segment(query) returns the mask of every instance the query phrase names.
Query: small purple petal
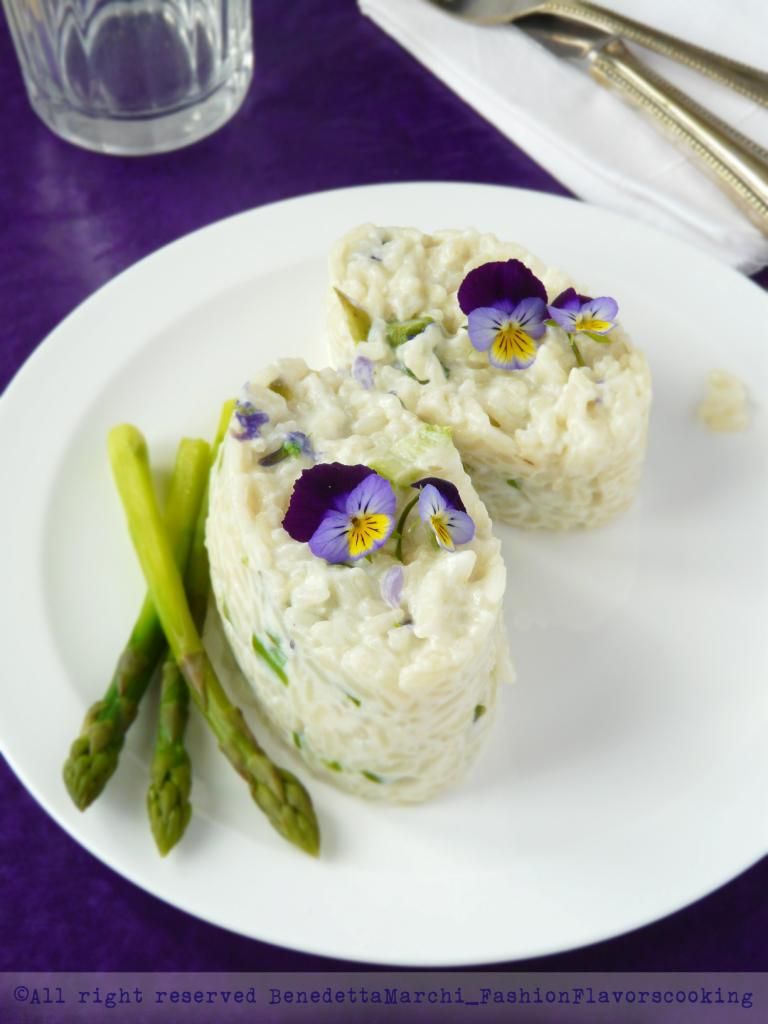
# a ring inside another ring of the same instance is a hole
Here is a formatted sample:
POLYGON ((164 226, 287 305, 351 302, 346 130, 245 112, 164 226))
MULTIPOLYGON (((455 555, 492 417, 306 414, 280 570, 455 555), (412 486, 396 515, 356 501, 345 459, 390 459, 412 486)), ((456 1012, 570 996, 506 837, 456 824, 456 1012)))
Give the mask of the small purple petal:
POLYGON ((454 544, 458 545, 467 543, 472 540, 475 534, 475 525, 472 519, 467 513, 456 510, 449 510, 446 515, 446 524, 451 535, 454 544))
POLYGON ((360 516, 368 514, 381 514, 394 517, 396 506, 396 498, 391 483, 383 477, 372 471, 365 479, 350 492, 345 501, 345 511, 348 516, 360 516))
POLYGON ((508 314, 495 307, 479 307, 471 312, 468 316, 467 328, 470 340, 474 348, 479 351, 485 351, 492 345, 508 314))
POLYGON ((543 335, 546 329, 546 320, 548 313, 546 303, 538 298, 534 297, 524 299, 517 304, 509 316, 509 321, 515 323, 537 341, 543 335))
POLYGON ((429 477, 417 481, 410 486, 419 490, 427 485, 431 485, 439 491, 445 501, 446 507, 458 510, 464 512, 466 509, 457 488, 452 482, 439 478, 429 477))
POLYGON ((367 390, 371 390, 374 385, 373 361, 363 356, 357 356, 354 361, 352 367, 352 374, 354 378, 361 386, 367 390))
POLYGON ((386 572, 381 579, 380 585, 381 595, 384 601, 392 607, 395 608, 399 607, 402 598, 402 594, 404 579, 404 573, 401 566, 395 565, 386 572))
POLYGON ((580 295, 571 287, 561 292, 553 301, 550 307, 550 313, 552 307, 568 310, 578 311, 584 302, 590 301, 588 296, 580 295))
POLYGON ((359 465, 350 466, 338 463, 322 463, 303 471, 296 481, 283 522, 283 527, 292 538, 301 542, 308 542, 319 526, 325 515, 339 501, 343 507, 347 497, 355 487, 374 472, 370 467, 359 465))
POLYGON ((418 501, 418 509, 419 515, 423 522, 429 523, 432 517, 444 511, 448 508, 446 500, 437 487, 430 483, 421 488, 418 501))
POLYGON ((546 290, 542 282, 520 260, 509 260, 505 262, 489 262, 469 272, 459 287, 457 296, 460 307, 466 315, 481 307, 496 307, 500 300, 509 300, 516 303, 526 298, 539 297, 545 304, 547 300, 546 290))
POLYGON ((315 454, 310 440, 308 436, 302 432, 296 431, 287 434, 284 444, 290 455, 297 456, 301 454, 314 458, 315 454))
POLYGON ((607 296, 601 296, 589 300, 583 304, 581 311, 582 315, 592 320, 596 320, 610 322, 614 321, 618 313, 618 304, 614 298, 607 296))
POLYGON ((257 409, 252 403, 237 401, 234 416, 240 426, 240 431, 231 430, 232 436, 241 441, 251 440, 258 437, 261 429, 269 420, 268 415, 257 409))
POLYGON ((348 535, 350 523, 349 518, 345 513, 335 510, 331 510, 326 513, 319 526, 309 540, 309 547, 313 554, 335 564, 350 560, 348 540, 348 535))
POLYGON ((577 321, 579 314, 579 309, 570 309, 560 308, 553 305, 549 305, 549 312, 553 320, 568 333, 573 333, 577 331, 577 321))

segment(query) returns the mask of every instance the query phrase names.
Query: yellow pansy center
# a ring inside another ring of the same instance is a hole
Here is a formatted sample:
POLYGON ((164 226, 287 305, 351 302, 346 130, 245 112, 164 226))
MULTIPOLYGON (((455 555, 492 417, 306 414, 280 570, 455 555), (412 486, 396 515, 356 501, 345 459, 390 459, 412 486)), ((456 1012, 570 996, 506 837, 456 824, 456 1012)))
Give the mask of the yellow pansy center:
POLYGON ((515 361, 528 362, 535 358, 536 352, 536 346, 532 337, 515 323, 507 323, 496 334, 491 351, 496 361, 505 364, 515 361))
POLYGON ((358 557, 365 554, 372 549, 375 543, 386 537, 389 524, 389 517, 384 514, 363 514, 351 516, 348 538, 349 553, 353 557, 358 557))
POLYGON ((594 319, 586 315, 577 317, 576 328, 580 331, 588 331, 599 332, 608 330, 612 326, 611 322, 602 320, 594 319))

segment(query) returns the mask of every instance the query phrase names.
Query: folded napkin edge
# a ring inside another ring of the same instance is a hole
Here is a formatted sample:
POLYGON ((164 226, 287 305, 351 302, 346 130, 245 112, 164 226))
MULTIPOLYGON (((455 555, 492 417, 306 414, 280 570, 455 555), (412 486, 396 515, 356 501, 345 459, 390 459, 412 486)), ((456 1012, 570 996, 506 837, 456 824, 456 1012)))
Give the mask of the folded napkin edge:
MULTIPOLYGON (((692 207, 685 207, 659 189, 651 188, 636 180, 632 180, 598 162, 588 160, 580 151, 564 143, 556 131, 538 121, 521 108, 513 108, 522 130, 514 135, 504 123, 509 109, 493 90, 431 44, 429 39, 418 38, 399 20, 390 18, 380 9, 366 0, 360 0, 360 10, 457 95, 505 137, 511 139, 566 187, 596 204, 617 208, 623 213, 638 216, 633 204, 642 206, 643 218, 673 233, 678 224, 690 241, 702 235, 709 249, 728 262, 751 272, 768 263, 768 241, 733 207, 741 227, 734 233, 734 223, 725 232, 715 230, 717 223, 692 207), (607 204, 599 189, 600 184, 611 191, 613 200, 607 204), (576 166, 576 172, 562 166, 564 161, 576 166), (456 83, 463 87, 463 92, 455 88, 456 83), (465 94, 474 95, 474 102, 465 94), (446 81, 446 73, 453 77, 446 81)), ((728 202, 717 193, 712 195, 713 203, 728 202)))

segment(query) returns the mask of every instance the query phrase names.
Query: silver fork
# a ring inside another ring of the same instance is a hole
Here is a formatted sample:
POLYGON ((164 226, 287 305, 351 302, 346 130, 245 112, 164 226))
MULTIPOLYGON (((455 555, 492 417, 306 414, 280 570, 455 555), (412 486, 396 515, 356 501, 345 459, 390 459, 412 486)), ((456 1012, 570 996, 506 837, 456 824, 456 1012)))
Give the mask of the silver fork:
MULTIPOLYGON (((547 1, 533 4, 526 0, 429 0, 436 6, 473 22, 487 25, 502 24, 520 19, 519 28, 561 57, 576 57, 586 61, 590 75, 647 117, 700 167, 764 234, 768 237, 768 152, 651 70, 628 49, 614 31, 608 31, 601 19, 599 27, 583 19, 555 14, 554 9, 602 10, 575 0, 547 1)), ((751 73, 763 74, 738 65, 751 73)))
POLYGON ((768 107, 768 71, 758 69, 700 47, 584 0, 428 0, 433 4, 454 15, 477 24, 491 25, 515 22, 532 15, 553 15, 596 28, 609 34, 638 44, 680 62, 763 105, 768 107))

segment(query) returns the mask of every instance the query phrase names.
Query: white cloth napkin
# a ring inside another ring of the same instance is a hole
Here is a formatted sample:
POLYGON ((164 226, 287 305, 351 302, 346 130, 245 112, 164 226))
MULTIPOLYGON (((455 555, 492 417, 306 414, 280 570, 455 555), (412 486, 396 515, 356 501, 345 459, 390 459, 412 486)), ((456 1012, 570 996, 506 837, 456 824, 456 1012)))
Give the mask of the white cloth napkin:
MULTIPOLYGON (((768 238, 764 237, 694 163, 623 101, 595 82, 581 63, 559 59, 516 28, 478 27, 451 17, 424 0, 358 0, 361 10, 473 107, 580 198, 638 217, 683 237, 734 266, 752 272, 768 263, 768 238)), ((768 0, 616 0, 605 0, 605 7, 757 67, 768 68, 768 0)), ((657 71, 747 135, 768 149, 768 109, 670 60, 636 47, 635 52, 657 71)))

